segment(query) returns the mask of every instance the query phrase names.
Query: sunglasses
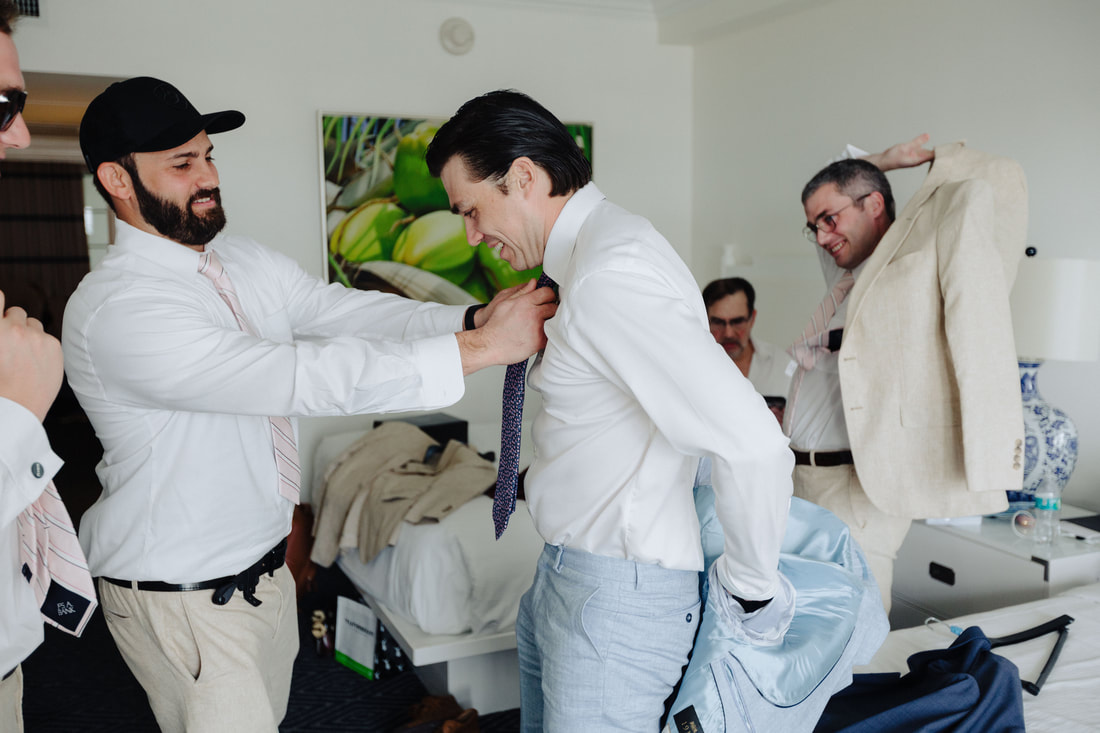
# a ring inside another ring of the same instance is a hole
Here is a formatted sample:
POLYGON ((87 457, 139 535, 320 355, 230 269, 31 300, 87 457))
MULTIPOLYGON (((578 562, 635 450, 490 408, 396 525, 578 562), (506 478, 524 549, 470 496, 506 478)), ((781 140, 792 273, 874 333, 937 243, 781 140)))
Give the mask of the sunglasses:
POLYGON ((7 131, 14 122, 17 116, 23 111, 27 96, 25 91, 13 89, 0 92, 0 132, 7 131))

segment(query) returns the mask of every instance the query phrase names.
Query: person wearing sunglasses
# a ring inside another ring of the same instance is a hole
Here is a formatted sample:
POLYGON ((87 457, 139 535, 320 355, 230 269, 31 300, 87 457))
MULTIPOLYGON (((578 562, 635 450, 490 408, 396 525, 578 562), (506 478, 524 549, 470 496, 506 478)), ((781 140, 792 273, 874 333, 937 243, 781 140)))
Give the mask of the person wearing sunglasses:
POLYGON ((4 150, 8 148, 25 148, 30 142, 30 135, 22 115, 27 96, 19 64, 17 51, 11 36, 13 24, 18 13, 13 3, 6 0, 0 4, 0 62, 2 66, 0 80, 0 161, 5 157, 4 150))
POLYGON ((926 150, 927 134, 870 157, 836 160, 813 177, 802 190, 806 237, 815 245, 830 290, 789 352, 798 362, 783 424, 795 453, 794 494, 831 510, 847 523, 866 554, 886 609, 890 610, 893 561, 913 519, 995 513, 1006 508, 1006 490, 1021 487, 1023 425, 1008 294, 1025 247, 1027 199, 1023 172, 1015 161, 967 149, 959 142, 926 150), (885 170, 920 165, 934 160, 923 184, 898 217, 885 170))
POLYGON ((439 409, 462 397, 464 374, 525 359, 544 345, 543 321, 555 311, 552 290, 521 286, 502 293, 482 310, 414 301, 395 295, 352 289, 308 275, 296 262, 242 236, 222 233, 226 222, 211 137, 239 128, 246 118, 235 109, 201 115, 176 86, 156 78, 139 77, 112 84, 89 104, 80 125, 80 147, 98 188, 118 217, 116 240, 101 263, 83 279, 66 306, 62 338, 69 383, 105 448, 98 472, 104 492, 81 520, 81 539, 96 577, 107 623, 121 654, 146 692, 161 731, 275 731, 286 710, 298 640, 294 581, 285 564, 286 541, 302 488, 295 417, 439 409))
MULTIPOLYGON (((63 463, 51 449, 42 423, 61 386, 63 374, 61 343, 44 331, 42 323, 17 306, 7 307, 4 292, 0 292, 0 511, 0 731, 22 731, 22 662, 44 641, 43 621, 74 635, 81 634, 95 606, 94 591, 67 512, 51 480, 63 463), (59 574, 76 580, 86 594, 83 598, 55 583, 59 574), (69 565, 69 572, 59 572, 59 565, 69 565)), ((31 141, 22 113, 26 92, 12 33, 18 10, 12 0, 0 0, 0 160, 8 148, 25 148, 31 141)))
MULTIPOLYGON (((21 116, 27 96, 26 92, 20 89, 8 88, 0 92, 0 132, 7 133, 15 124, 17 120, 22 121, 21 116)), ((8 141, 3 142, 5 147, 24 147, 26 144, 19 144, 18 135, 27 129, 24 122, 21 129, 13 130, 8 141)), ((29 132, 26 137, 29 143, 29 132)))
POLYGON ((789 356, 776 346, 752 337, 752 330, 757 316, 754 287, 745 278, 733 277, 711 281, 702 291, 703 302, 706 307, 711 335, 765 399, 767 405, 781 423, 790 381, 795 365, 789 356))

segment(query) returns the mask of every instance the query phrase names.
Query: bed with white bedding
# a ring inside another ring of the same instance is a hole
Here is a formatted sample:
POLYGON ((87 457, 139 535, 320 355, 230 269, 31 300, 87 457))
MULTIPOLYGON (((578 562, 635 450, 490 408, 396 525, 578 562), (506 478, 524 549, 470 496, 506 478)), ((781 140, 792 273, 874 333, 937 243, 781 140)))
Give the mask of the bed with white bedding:
MULTIPOLYGON (((1050 598, 973 614, 926 625, 892 631, 869 665, 854 670, 858 672, 907 672, 906 659, 915 652, 948 647, 956 637, 949 626, 964 628, 977 625, 988 637, 999 637, 1028 629, 1066 614, 1075 619, 1068 627, 1068 636, 1055 665, 1036 696, 1024 691, 1023 704, 1026 728, 1029 733, 1071 733, 1100 730, 1100 706, 1097 702, 1100 691, 1100 583, 1073 588, 1050 598)), ((1058 635, 1049 635, 1010 646, 997 647, 994 651, 1016 663, 1022 680, 1036 681, 1049 657, 1058 635)))
MULTIPOLYGON (((519 707, 518 663, 514 627, 521 595, 530 587, 543 544, 521 499, 502 539, 495 540, 491 516, 492 498, 478 496, 458 507, 438 522, 415 524, 403 523, 397 541, 367 562, 361 562, 355 531, 361 506, 352 505, 341 538, 337 563, 398 642, 431 694, 453 694, 462 706, 475 708, 482 714, 519 707)), ((361 432, 327 436, 317 449, 315 481, 320 481, 325 468, 361 436, 361 432)))

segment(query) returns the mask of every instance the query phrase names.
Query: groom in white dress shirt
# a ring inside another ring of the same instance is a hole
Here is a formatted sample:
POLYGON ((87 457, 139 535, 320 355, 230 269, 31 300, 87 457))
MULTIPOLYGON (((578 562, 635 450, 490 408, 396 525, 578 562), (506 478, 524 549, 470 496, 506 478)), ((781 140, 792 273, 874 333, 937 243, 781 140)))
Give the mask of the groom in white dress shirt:
POLYGON ((486 242, 518 271, 539 266, 558 284, 559 310, 546 324, 547 346, 527 379, 544 401, 532 424, 535 456, 525 481, 527 505, 546 546, 516 622, 521 678, 521 726, 524 731, 657 731, 664 705, 688 658, 699 617, 699 571, 704 569, 692 488, 699 456, 711 456, 718 514, 726 533, 725 552, 717 561, 717 576, 726 590, 767 624, 771 609, 787 607, 791 599, 776 569, 791 493, 792 456, 775 416, 710 334, 697 283, 675 251, 647 220, 610 203, 591 181, 591 167, 560 121, 535 101, 516 91, 499 91, 469 101, 438 131, 427 153, 429 169, 442 179, 454 211, 464 217, 470 245, 486 242))

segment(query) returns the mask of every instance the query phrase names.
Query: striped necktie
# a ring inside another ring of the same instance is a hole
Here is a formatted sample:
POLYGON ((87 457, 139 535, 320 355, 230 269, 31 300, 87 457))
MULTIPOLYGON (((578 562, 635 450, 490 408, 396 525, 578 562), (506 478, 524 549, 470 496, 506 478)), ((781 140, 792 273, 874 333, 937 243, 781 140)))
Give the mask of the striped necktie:
MULTIPOLYGON (((269 417, 271 427, 275 461, 278 472, 279 494, 295 504, 299 504, 301 476, 298 452, 291 422, 287 417, 269 417)), ((241 330, 255 336, 260 336, 250 323, 244 313, 237 294, 216 253, 211 250, 206 250, 200 255, 199 272, 212 281, 217 292, 231 310, 241 330)))
MULTIPOLYGON (((77 636, 81 634, 97 605, 94 585, 70 517, 54 485, 51 480, 40 496, 17 517, 20 540, 21 571, 31 585, 45 621, 63 631, 77 636)), ((40 471, 40 464, 34 466, 40 471)))
POLYGON ((853 287, 855 278, 850 270, 846 270, 815 311, 799 339, 787 351, 799 364, 806 371, 812 370, 819 356, 828 352, 828 324, 853 287))
MULTIPOLYGON (((501 448, 492 514, 496 539, 501 537, 515 508, 517 491, 522 417, 527 362, 527 359, 507 366, 503 387, 501 448)), ((545 272, 538 278, 537 287, 558 287, 545 272)))

